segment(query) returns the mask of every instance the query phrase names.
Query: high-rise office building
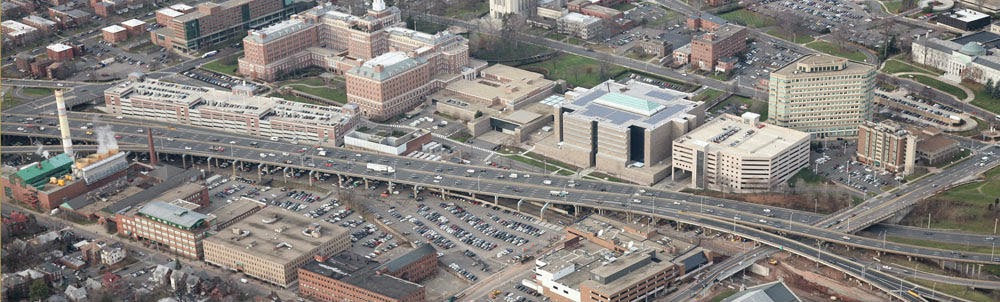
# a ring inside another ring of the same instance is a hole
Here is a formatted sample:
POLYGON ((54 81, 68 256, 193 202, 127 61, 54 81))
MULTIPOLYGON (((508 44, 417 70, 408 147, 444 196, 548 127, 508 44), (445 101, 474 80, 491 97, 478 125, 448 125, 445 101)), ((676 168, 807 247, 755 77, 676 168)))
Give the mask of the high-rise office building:
POLYGON ((876 123, 868 121, 859 126, 857 150, 856 156, 858 161, 878 170, 896 173, 902 172, 909 174, 913 170, 916 159, 917 137, 897 123, 888 120, 876 123))
POLYGON ((769 122, 776 125, 810 133, 815 138, 854 136, 858 134, 858 127, 865 119, 870 119, 875 77, 875 66, 824 54, 813 54, 803 58, 771 73, 769 84, 769 122))

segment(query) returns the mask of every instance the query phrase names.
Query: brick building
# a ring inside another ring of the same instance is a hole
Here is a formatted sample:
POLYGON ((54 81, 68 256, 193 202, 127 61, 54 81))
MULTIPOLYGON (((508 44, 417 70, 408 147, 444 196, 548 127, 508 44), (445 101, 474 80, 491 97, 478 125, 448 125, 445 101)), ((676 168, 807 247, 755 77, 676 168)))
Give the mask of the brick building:
POLYGON ((8 39, 11 44, 17 45, 21 45, 32 42, 38 38, 41 33, 38 29, 20 22, 9 20, 0 21, 0 27, 5 38, 8 39))
POLYGON ((50 33, 56 31, 58 28, 58 24, 55 22, 39 16, 35 15, 30 15, 21 19, 21 21, 25 24, 33 27, 45 33, 50 33))
POLYGON ((716 65, 720 59, 736 55, 747 49, 746 41, 747 35, 747 29, 741 26, 732 24, 726 24, 719 27, 714 31, 697 36, 691 41, 691 64, 699 69, 709 71, 713 71, 716 65))
POLYGON ((384 264, 380 264, 349 252, 341 253, 329 258, 319 257, 299 269, 299 295, 314 301, 346 301, 413 302, 425 301, 425 288, 416 283, 434 273, 437 267, 436 251, 431 244, 424 244, 414 250, 384 264))
POLYGON ((726 20, 717 16, 707 13, 702 12, 688 17, 686 20, 686 24, 689 30, 714 31, 723 25, 730 23, 726 20))
POLYGON ((74 56, 74 51, 72 47, 65 44, 59 43, 51 44, 46 47, 46 52, 49 58, 57 62, 61 61, 65 61, 72 60, 74 56))
POLYGON ((163 249, 180 256, 193 259, 201 259, 203 255, 202 242, 207 235, 209 216, 196 212, 192 209, 169 203, 157 201, 152 201, 137 209, 133 208, 123 213, 116 214, 115 219, 118 229, 118 233, 125 236, 163 246, 163 249))
POLYGON ((287 288, 299 278, 298 269, 318 255, 328 255, 346 250, 351 244, 348 230, 337 226, 322 226, 303 216, 296 213, 289 213, 277 207, 268 207, 262 209, 254 215, 234 224, 227 230, 204 240, 204 261, 214 265, 237 271, 264 282, 287 288))
POLYGON ((890 120, 879 122, 865 121, 858 126, 858 137, 856 157, 858 161, 869 166, 873 169, 893 173, 903 173, 907 174, 912 172, 916 159, 917 137, 900 125, 890 120))
MULTIPOLYGON (((125 169, 113 171, 101 178, 90 181, 76 177, 76 171, 74 171, 74 160, 66 154, 60 154, 18 170, 3 170, 4 177, 0 180, 6 197, 42 210, 49 210, 57 208, 64 202, 125 176, 125 169)), ((52 65, 52 61, 47 59, 40 59, 31 64, 32 73, 37 69, 41 74, 45 74, 47 66, 52 65)))
POLYGON ((348 101, 359 105, 361 114, 376 120, 385 119, 412 109, 426 95, 450 82, 485 66, 485 62, 471 61, 468 56, 468 44, 466 38, 444 31, 433 35, 404 28, 398 8, 385 6, 382 1, 376 1, 364 16, 354 16, 331 4, 324 4, 295 15, 290 19, 259 30, 251 30, 244 40, 244 57, 239 59, 239 73, 252 78, 273 81, 284 73, 311 66, 316 66, 337 74, 346 74, 348 101))
POLYGON ((133 37, 138 36, 145 32, 146 22, 136 19, 132 19, 121 22, 121 26, 125 28, 127 33, 129 37, 133 37))
POLYGON ((127 30, 123 27, 118 25, 111 25, 102 29, 102 36, 103 40, 109 43, 115 44, 126 41, 128 38, 128 34, 127 30))

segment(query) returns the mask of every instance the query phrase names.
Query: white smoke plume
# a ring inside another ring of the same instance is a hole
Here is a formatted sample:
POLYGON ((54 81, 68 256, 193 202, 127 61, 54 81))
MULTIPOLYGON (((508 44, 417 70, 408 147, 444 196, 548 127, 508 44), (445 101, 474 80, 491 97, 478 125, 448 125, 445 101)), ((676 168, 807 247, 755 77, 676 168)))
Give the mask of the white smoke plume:
POLYGON ((44 159, 48 159, 50 156, 50 152, 48 151, 43 151, 42 154, 42 156, 44 159))
POLYGON ((41 156, 43 155, 44 147, 41 143, 37 143, 36 146, 37 146, 37 150, 36 150, 35 154, 41 156))
POLYGON ((110 125, 103 125, 95 128, 95 135, 98 142, 98 149, 97 153, 105 153, 111 151, 109 150, 118 149, 118 145, 115 138, 115 134, 110 125))

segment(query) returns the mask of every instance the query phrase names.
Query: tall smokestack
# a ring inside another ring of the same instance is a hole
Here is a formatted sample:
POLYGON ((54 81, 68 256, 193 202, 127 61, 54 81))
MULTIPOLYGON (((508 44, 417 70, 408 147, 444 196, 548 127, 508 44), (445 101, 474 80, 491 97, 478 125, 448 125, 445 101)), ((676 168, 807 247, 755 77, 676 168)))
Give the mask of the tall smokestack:
POLYGON ((72 145, 70 128, 68 120, 66 104, 64 99, 63 92, 60 88, 54 91, 56 101, 58 118, 59 120, 61 137, 64 153, 72 157, 73 153, 72 145))
POLYGON ((149 150, 150 161, 150 165, 155 167, 158 163, 158 157, 156 151, 155 152, 154 142, 151 129, 148 126, 145 131, 147 134, 147 138, 148 142, 147 142, 149 150))

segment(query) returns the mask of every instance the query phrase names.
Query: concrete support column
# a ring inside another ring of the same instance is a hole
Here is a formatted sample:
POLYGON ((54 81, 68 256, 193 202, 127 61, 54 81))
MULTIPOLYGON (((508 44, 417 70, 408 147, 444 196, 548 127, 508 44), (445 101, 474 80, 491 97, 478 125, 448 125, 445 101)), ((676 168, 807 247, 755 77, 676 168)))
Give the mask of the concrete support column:
POLYGON ((440 188, 441 194, 443 200, 447 200, 447 192, 444 188, 440 188))
POLYGON ((499 197, 498 196, 494 196, 494 204, 497 205, 499 204, 499 200, 498 202, 499 197))
POLYGON ((262 167, 263 169, 263 164, 258 164, 256 172, 257 172, 258 178, 258 183, 261 183, 262 181, 262 176, 263 172, 262 167))
POLYGON ((539 216, 540 220, 544 221, 544 213, 547 208, 548 206, 549 208, 550 203, 546 202, 542 207, 540 210, 540 212, 539 216))
POLYGON ((182 169, 186 169, 186 156, 185 154, 181 154, 182 160, 182 169))
POLYGON ((311 169, 307 175, 309 181, 309 185, 312 186, 313 186, 313 176, 315 171, 312 171, 311 169))
POLYGON ((580 206, 578 205, 574 205, 574 217, 579 217, 580 215, 580 206))
POLYGON ((519 199, 516 205, 516 208, 518 212, 521 212, 521 206, 524 201, 524 199, 519 199))
POLYGON ((209 157, 206 162, 207 162, 208 168, 208 172, 212 172, 212 162, 213 158, 211 157, 209 157))
POLYGON ((369 187, 369 180, 367 178, 363 178, 364 184, 366 191, 369 187))
POLYGON ((419 193, 417 189, 419 187, 415 185, 413 187, 413 193, 414 199, 416 199, 418 194, 419 193))

